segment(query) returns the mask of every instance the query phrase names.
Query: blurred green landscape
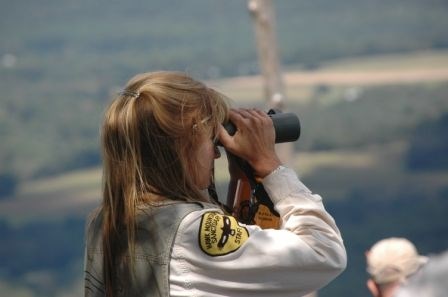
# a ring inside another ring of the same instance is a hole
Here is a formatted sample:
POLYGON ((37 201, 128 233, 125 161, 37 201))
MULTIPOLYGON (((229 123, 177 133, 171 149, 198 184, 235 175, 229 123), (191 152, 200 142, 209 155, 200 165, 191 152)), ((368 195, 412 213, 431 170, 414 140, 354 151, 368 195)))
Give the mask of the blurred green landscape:
MULTIPOLYGON (((82 296, 83 237, 85 217, 100 201, 101 174, 98 141, 99 128, 104 108, 129 77, 139 72, 163 69, 185 71, 230 96, 237 106, 264 106, 252 25, 244 1, 119 1, 115 0, 41 1, 1 1, 0 24, 0 241, 0 291, 2 296, 82 296)), ((319 292, 319 296, 367 296, 364 253, 375 241, 387 236, 404 236, 412 240, 422 253, 439 253, 448 247, 448 120, 448 2, 440 0, 417 1, 319 0, 314 1, 284 0, 275 2, 278 36, 286 86, 287 109, 298 114, 302 124, 302 137, 294 145, 295 154, 290 164, 313 191, 323 196, 327 208, 337 221, 343 234, 349 257, 347 271, 319 292)), ((225 157, 217 161, 218 191, 225 198, 227 181, 225 157)))

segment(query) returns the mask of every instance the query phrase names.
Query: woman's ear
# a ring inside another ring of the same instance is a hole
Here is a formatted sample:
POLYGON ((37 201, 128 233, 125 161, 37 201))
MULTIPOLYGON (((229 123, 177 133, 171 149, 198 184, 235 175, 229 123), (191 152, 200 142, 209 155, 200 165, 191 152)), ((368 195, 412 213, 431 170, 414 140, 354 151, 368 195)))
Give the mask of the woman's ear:
POLYGON ((378 286, 373 280, 369 278, 366 284, 369 290, 374 297, 379 297, 380 295, 380 290, 378 286))

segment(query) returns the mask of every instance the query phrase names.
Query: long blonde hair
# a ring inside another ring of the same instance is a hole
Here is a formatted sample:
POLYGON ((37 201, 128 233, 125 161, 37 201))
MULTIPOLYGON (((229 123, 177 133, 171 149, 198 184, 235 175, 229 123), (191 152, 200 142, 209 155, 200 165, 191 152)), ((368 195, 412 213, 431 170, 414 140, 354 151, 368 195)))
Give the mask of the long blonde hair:
POLYGON ((111 296, 114 267, 127 255, 132 257, 135 234, 135 218, 137 205, 151 201, 152 197, 162 197, 173 200, 196 201, 206 199, 195 184, 194 179, 197 173, 192 159, 198 138, 203 133, 216 134, 219 125, 228 119, 228 102, 224 96, 183 73, 175 72, 153 72, 136 75, 128 82, 124 90, 111 104, 106 112, 102 129, 103 179, 103 201, 102 205, 103 221, 104 280, 107 296, 111 296), (127 234, 127 242, 123 243, 120 234, 127 234))

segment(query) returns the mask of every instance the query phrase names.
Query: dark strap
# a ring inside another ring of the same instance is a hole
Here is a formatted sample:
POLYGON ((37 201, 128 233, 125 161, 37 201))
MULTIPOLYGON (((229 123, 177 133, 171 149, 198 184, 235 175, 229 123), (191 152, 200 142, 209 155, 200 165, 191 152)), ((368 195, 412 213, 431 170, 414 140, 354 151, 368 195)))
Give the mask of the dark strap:
POLYGON ((262 183, 257 182, 254 175, 254 170, 249 164, 249 163, 231 153, 227 151, 225 152, 229 155, 229 159, 233 159, 233 160, 240 168, 248 179, 252 192, 252 196, 256 197, 256 201, 252 201, 249 205, 249 212, 252 216, 251 220, 258 210, 258 205, 262 204, 269 208, 269 209, 274 215, 279 216, 278 212, 274 209, 274 205, 272 201, 266 191, 262 183))

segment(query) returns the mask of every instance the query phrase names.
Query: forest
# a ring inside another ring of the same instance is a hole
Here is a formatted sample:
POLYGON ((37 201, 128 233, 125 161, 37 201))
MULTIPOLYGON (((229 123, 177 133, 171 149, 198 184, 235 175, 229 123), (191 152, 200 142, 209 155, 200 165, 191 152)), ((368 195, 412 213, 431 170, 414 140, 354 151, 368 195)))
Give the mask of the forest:
MULTIPOLYGON (((98 203, 101 184, 99 141, 99 128, 104 108, 130 76, 139 72, 164 69, 184 71, 227 92, 237 105, 262 105, 261 91, 244 84, 244 78, 259 75, 253 28, 244 0, 216 1, 191 0, 187 1, 48 0, 40 1, 1 1, 0 24, 0 177, 0 290, 6 296, 81 296, 85 217, 98 203), (230 87, 225 83, 234 78, 230 87)), ((319 296, 367 296, 364 251, 378 239, 389 236, 404 236, 414 241, 422 253, 438 253, 448 248, 446 217, 448 206, 448 78, 407 83, 393 81, 379 84, 291 83, 286 85, 288 110, 297 113, 302 123, 302 136, 294 145, 295 156, 292 165, 309 187, 324 197, 327 208, 339 224, 349 255, 348 269, 327 287, 319 291, 319 296)), ((448 66, 448 3, 443 0, 376 0, 319 0, 313 1, 284 0, 275 2, 279 48, 284 72, 317 75, 333 71, 369 74, 398 69, 404 73, 420 70, 446 70, 448 66)), ((227 183, 225 178, 219 178, 218 191, 225 197, 227 183)))

